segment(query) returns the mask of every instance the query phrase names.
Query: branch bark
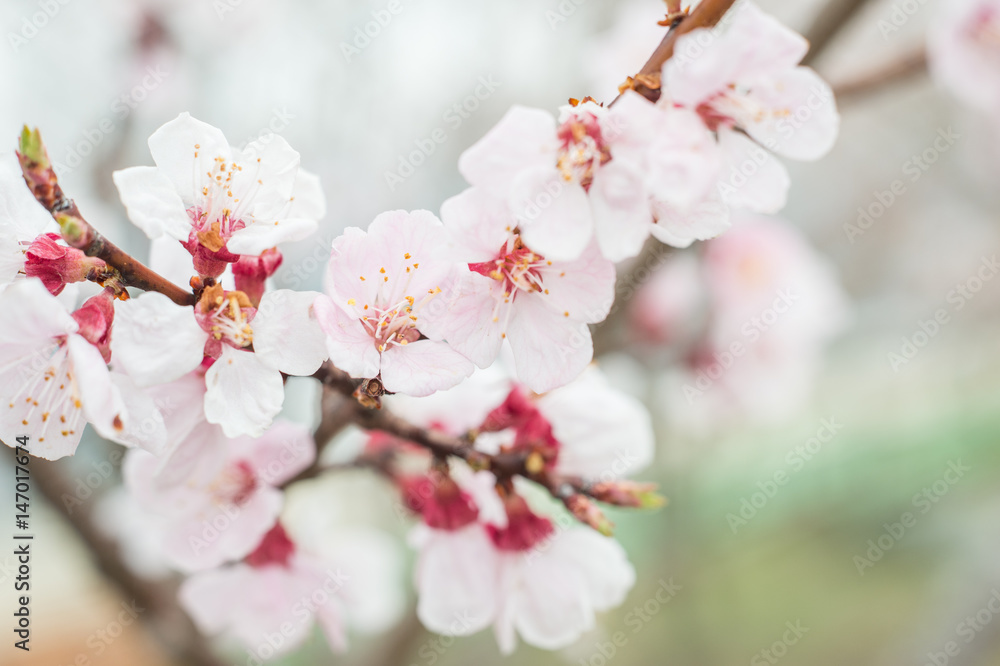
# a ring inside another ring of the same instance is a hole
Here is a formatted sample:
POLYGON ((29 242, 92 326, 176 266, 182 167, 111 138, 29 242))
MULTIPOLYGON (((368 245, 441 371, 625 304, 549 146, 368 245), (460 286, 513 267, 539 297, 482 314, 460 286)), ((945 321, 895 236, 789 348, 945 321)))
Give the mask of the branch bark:
POLYGON ((849 22, 854 15, 865 5, 868 0, 830 0, 822 9, 810 28, 805 35, 810 44, 810 49, 802 61, 801 65, 810 66, 826 51, 834 39, 849 22))
POLYGON ((859 98, 927 72, 927 56, 926 49, 922 47, 903 55, 895 60, 880 65, 876 68, 853 79, 833 85, 834 96, 839 103, 855 101, 859 98))
POLYGON ((121 285, 134 287, 146 291, 159 291, 179 305, 192 305, 196 302, 194 294, 179 287, 150 269, 106 238, 85 220, 74 201, 68 198, 62 190, 37 129, 32 131, 25 127, 21 136, 18 157, 24 179, 35 198, 59 223, 63 238, 70 246, 83 251, 88 256, 100 258, 117 272, 121 285))

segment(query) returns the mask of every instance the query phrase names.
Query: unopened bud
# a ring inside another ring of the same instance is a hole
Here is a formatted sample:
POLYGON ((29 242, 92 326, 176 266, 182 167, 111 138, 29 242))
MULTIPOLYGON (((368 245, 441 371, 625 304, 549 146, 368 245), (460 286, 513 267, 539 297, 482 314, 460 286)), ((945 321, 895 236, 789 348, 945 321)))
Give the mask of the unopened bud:
POLYGON ((565 504, 572 514, 581 522, 591 527, 605 536, 612 536, 614 525, 592 501, 587 497, 581 494, 574 494, 565 500, 565 504))
POLYGON ((84 281, 90 279, 97 279, 107 271, 107 265, 99 258, 86 256, 81 250, 61 245, 57 242, 61 236, 52 233, 38 235, 26 251, 24 271, 27 276, 41 279, 46 288, 54 295, 60 294, 67 283, 84 281))
POLYGON ((659 508, 666 504, 666 498, 656 492, 657 484, 629 481, 610 481, 595 483, 589 490, 590 494, 599 501, 618 506, 648 509, 659 508))
POLYGON ((265 290, 265 281, 272 276, 281 264, 283 258, 280 252, 275 247, 264 251, 259 256, 241 255, 238 261, 231 265, 237 290, 245 292, 255 306, 259 304, 265 290))

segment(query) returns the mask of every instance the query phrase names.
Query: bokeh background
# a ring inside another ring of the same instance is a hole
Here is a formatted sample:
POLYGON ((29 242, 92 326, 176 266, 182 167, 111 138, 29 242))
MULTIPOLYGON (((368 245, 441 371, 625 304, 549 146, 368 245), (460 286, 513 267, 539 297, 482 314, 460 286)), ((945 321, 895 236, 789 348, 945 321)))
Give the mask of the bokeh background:
MULTIPOLYGON (((610 512, 640 577, 626 602, 571 648, 549 654, 524 645, 506 661, 527 664, 708 666, 738 664, 986 665, 1000 663, 1000 620, 988 604, 1000 591, 1000 352, 998 341, 1000 279, 990 280, 958 310, 948 296, 1000 249, 1000 143, 997 120, 964 108, 924 72, 841 101, 842 130, 835 150, 816 164, 789 164, 793 183, 783 222, 838 294, 816 300, 803 282, 807 321, 832 323, 811 354, 800 354, 791 340, 775 339, 770 359, 740 374, 744 396, 767 391, 766 404, 721 395, 718 384, 696 405, 682 396, 674 341, 624 334, 601 361, 616 383, 646 400, 659 432, 657 462, 641 476, 660 483, 671 504, 653 514, 610 512), (950 316, 907 363, 890 359, 942 307, 950 316), (899 178, 907 187, 861 234, 847 229, 899 178), (940 131, 958 137, 913 181, 907 162, 933 146, 940 131), (837 424, 836 433, 797 461, 792 453, 820 432, 824 422, 837 424), (895 525, 907 511, 915 517, 902 531, 895 525)), ((303 167, 320 174, 328 199, 328 215, 318 236, 287 247, 277 286, 317 289, 331 240, 346 226, 365 226, 378 212, 396 208, 433 210, 463 187, 456 158, 516 103, 554 109, 573 96, 611 100, 620 81, 639 68, 659 39, 660 0, 397 0, 402 9, 366 43, 354 41, 384 0, 6 0, 0 4, 0 151, 9 163, 22 123, 40 127, 66 187, 95 227, 141 257, 149 244, 126 220, 109 175, 114 169, 151 162, 145 140, 154 129, 183 110, 222 129, 234 145, 277 130, 301 153, 303 167), (386 178, 438 127, 447 138, 399 183, 386 178), (33 33, 26 23, 47 6, 58 9, 33 33)), ((122 600, 56 510, 34 501, 33 644, 31 655, 0 646, 0 664, 176 664, 144 623, 131 624, 110 642, 96 637, 118 617, 122 600)), ((922 46, 928 26, 949 7, 945 0, 864 2, 813 66, 836 87, 922 46), (884 30, 897 4, 911 9, 897 31, 884 30)), ((412 607, 394 628, 378 636, 354 636, 349 654, 332 657, 319 634, 282 664, 466 665, 504 663, 489 632, 454 641, 428 635, 412 620, 412 607)), ((361 472, 343 476, 341 493, 366 517, 404 541, 407 528, 391 511, 391 490, 361 472)), ((760 0, 759 5, 802 33, 807 33, 828 0, 760 0)), ((65 468, 78 480, 101 468, 111 449, 89 435, 65 468)), ((315 420, 318 398, 306 381, 293 386, 287 411, 294 419, 315 420)), ((7 619, 13 604, 13 556, 0 548, 0 610, 7 619)), ((620 302, 628 327, 656 306, 620 302)), ((81 501, 95 504, 118 483, 114 472, 81 501)), ((712 252, 703 248, 665 255, 663 268, 712 252)), ((12 455, 0 462, 0 488, 12 488, 12 455)), ((130 529, 125 516, 108 512, 109 531, 130 529)), ((413 603, 409 576, 398 582, 413 603)), ((237 648, 230 663, 248 663, 237 648)))

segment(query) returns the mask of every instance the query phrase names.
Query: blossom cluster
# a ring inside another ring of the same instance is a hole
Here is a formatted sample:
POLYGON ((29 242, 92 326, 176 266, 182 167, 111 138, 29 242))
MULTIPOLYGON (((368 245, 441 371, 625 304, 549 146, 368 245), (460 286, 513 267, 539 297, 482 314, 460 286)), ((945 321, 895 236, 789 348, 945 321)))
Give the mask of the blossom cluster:
POLYGON ((0 171, 0 310, 9 315, 0 335, 0 439, 29 434, 35 455, 54 460, 75 453, 87 422, 103 437, 131 448, 122 467, 125 486, 142 535, 168 567, 186 574, 179 599, 205 634, 229 634, 254 651, 266 634, 285 636, 271 654, 295 649, 318 623, 332 648, 345 648, 348 629, 377 632, 393 621, 402 602, 385 588, 400 563, 390 539, 374 528, 315 527, 288 498, 329 463, 308 428, 284 417, 287 377, 348 375, 356 410, 386 408, 437 439, 408 438, 372 427, 353 462, 374 467, 398 488, 401 503, 419 521, 409 540, 416 550, 417 615, 428 629, 461 636, 492 626, 502 652, 511 652, 520 639, 548 650, 566 646, 595 624, 595 613, 621 604, 637 577, 598 503, 640 508, 659 504, 651 486, 627 478, 649 465, 654 449, 651 419, 640 402, 612 386, 595 366, 590 326, 606 319, 615 300, 616 263, 638 256, 650 236, 679 248, 717 236, 739 218, 730 211, 775 212, 784 205, 790 178, 774 155, 812 160, 830 150, 839 119, 829 87, 801 62, 807 42, 748 2, 741 4, 726 32, 695 30, 676 40, 679 55, 697 46, 700 55, 667 60, 655 102, 629 89, 612 105, 574 101, 558 113, 515 106, 458 160, 468 187, 433 211, 389 211, 362 227, 350 227, 333 241, 322 293, 273 288, 271 279, 282 263, 281 245, 313 234, 327 210, 319 178, 301 168, 299 155, 281 136, 268 135, 237 149, 218 129, 183 113, 148 138, 153 165, 118 170, 112 177, 129 218, 155 245, 151 271, 188 280, 136 293, 130 270, 62 195, 37 132, 24 132, 18 157, 30 191, 0 171), (96 282, 103 289, 74 309, 76 285, 96 282))

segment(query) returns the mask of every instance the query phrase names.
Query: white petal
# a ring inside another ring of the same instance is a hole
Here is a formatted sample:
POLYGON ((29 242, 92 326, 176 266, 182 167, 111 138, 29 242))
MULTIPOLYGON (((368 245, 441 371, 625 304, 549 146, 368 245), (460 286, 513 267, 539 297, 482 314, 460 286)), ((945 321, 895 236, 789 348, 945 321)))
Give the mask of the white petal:
POLYGON ((204 359, 204 347, 209 335, 196 323, 193 306, 180 306, 159 292, 147 292, 126 301, 117 301, 115 307, 115 323, 111 343, 113 362, 135 380, 136 384, 142 387, 174 381, 197 367, 204 359))
POLYGON ((312 305, 320 294, 316 292, 284 290, 274 290, 264 294, 252 323, 254 351, 258 358, 266 364, 290 375, 309 376, 316 372, 329 355, 326 346, 326 337, 319 324, 312 305))
POLYGON ((777 153, 796 160, 816 160, 828 153, 836 141, 840 120, 832 90, 813 70, 802 66, 778 75, 756 82, 748 96, 767 111, 752 117, 759 122, 743 122, 743 127, 755 140, 777 153))
MULTIPOLYGON (((503 321, 494 315, 499 291, 503 288, 500 282, 467 270, 459 273, 457 279, 436 299, 433 305, 441 305, 444 309, 439 313, 428 313, 422 318, 421 329, 431 339, 447 339, 453 348, 471 360, 480 368, 488 367, 496 358, 503 343, 503 321)), ((505 317, 505 310, 499 314, 505 317)))
POLYGON ((514 105, 488 133, 459 157, 459 171, 471 185, 484 187, 502 195, 516 175, 523 169, 547 165, 554 168, 557 157, 558 142, 555 118, 546 111, 514 105))
POLYGON ((425 627, 439 634, 451 636, 472 634, 486 627, 493 621, 497 602, 496 576, 497 558, 496 552, 483 526, 473 524, 458 531, 430 530, 419 556, 415 578, 418 594, 417 615, 425 627))
POLYGON ((446 200, 441 207, 441 217, 456 243, 463 259, 471 264, 495 259, 508 237, 509 231, 516 226, 516 221, 502 198, 490 194, 482 188, 468 188, 461 193, 446 200))
POLYGON ((157 238, 165 234, 177 240, 187 240, 192 227, 192 222, 186 211, 185 205, 172 182, 156 167, 139 166, 113 172, 112 178, 131 221, 146 233, 149 238, 157 238))
POLYGON ((543 165, 523 170, 515 177, 510 186, 509 203, 526 246, 552 260, 569 260, 578 257, 593 236, 593 220, 587 195, 583 188, 575 182, 567 182, 553 165, 543 165))
POLYGON ((228 441, 231 456, 248 460, 258 477, 269 485, 277 487, 307 468, 316 458, 316 445, 310 432, 305 426, 293 422, 279 419, 258 439, 242 438, 228 441))
POLYGON ((221 158, 227 163, 232 161, 232 151, 222 132, 213 126, 193 118, 186 111, 157 129, 149 138, 150 151, 157 166, 171 183, 186 207, 194 205, 202 194, 200 184, 206 173, 214 170, 216 158, 221 158))
POLYGON ((294 184, 293 195, 294 199, 288 216, 292 218, 320 220, 326 215, 326 201, 319 176, 300 168, 294 184))
POLYGON ((507 329, 507 336, 514 354, 518 378, 533 391, 540 393, 562 386, 577 377, 591 361, 593 356, 593 346, 590 332, 586 324, 566 317, 549 309, 538 298, 525 298, 514 301, 515 313, 507 329))
POLYGON ((381 377, 386 390, 418 397, 430 395, 436 391, 451 388, 470 375, 474 369, 474 364, 464 356, 450 347, 447 343, 429 340, 419 340, 404 346, 392 346, 381 354, 381 377))
POLYGON ((163 416, 153 396, 139 388, 129 376, 118 372, 111 372, 111 379, 116 390, 123 400, 124 410, 122 415, 123 429, 119 432, 113 432, 106 435, 111 440, 126 446, 137 446, 159 456, 163 452, 167 444, 167 430, 163 416))
POLYGON ((585 590, 588 594, 590 604, 594 610, 600 611, 612 608, 622 603, 635 582, 636 576, 634 567, 630 563, 624 550, 616 540, 601 535, 591 529, 579 526, 574 526, 560 533, 551 541, 552 556, 563 560, 565 566, 577 566, 581 572, 585 590))
POLYGON ((79 335, 69 335, 66 344, 75 377, 75 381, 81 392, 81 400, 83 404, 83 411, 89 421, 101 435, 109 439, 120 434, 123 430, 125 414, 125 404, 118 389, 112 384, 110 373, 104 360, 97 348, 79 335))
POLYGON ((313 306, 319 323, 326 336, 326 344, 329 356, 334 365, 356 378, 373 378, 378 374, 380 365, 380 356, 375 346, 374 338, 358 319, 347 314, 327 296, 321 294, 315 301, 313 306))
POLYGON ((688 247, 696 240, 705 240, 716 237, 730 227, 730 215, 729 208, 717 195, 687 212, 681 212, 659 202, 654 202, 654 214, 657 220, 652 229, 652 235, 662 242, 678 248, 688 247))
POLYGON ((725 154, 726 167, 718 183, 718 193, 726 204, 735 208, 745 208, 755 212, 775 213, 785 206, 790 179, 786 169, 777 157, 741 133, 728 130, 720 130, 718 134, 720 146, 725 154))
POLYGON ((521 296, 516 299, 527 298, 545 301, 546 306, 562 317, 576 321, 595 323, 602 321, 607 315, 613 303, 616 274, 614 265, 602 255, 596 244, 592 243, 576 260, 556 263, 537 269, 542 277, 542 285, 547 292, 521 296))
POLYGON ((602 253, 609 260, 615 262, 637 255, 650 234, 653 221, 651 209, 641 175, 627 163, 613 161, 596 171, 589 193, 594 219, 595 234, 602 253))
POLYGON ((316 220, 299 218, 284 218, 280 219, 262 218, 235 232, 227 242, 227 248, 232 252, 237 254, 258 255, 268 249, 275 247, 281 243, 304 239, 316 231, 318 224, 316 220))
POLYGON ((205 415, 208 422, 221 425, 228 438, 245 435, 260 437, 280 410, 285 395, 281 373, 261 363, 252 352, 238 351, 225 344, 221 355, 206 373, 205 415))

